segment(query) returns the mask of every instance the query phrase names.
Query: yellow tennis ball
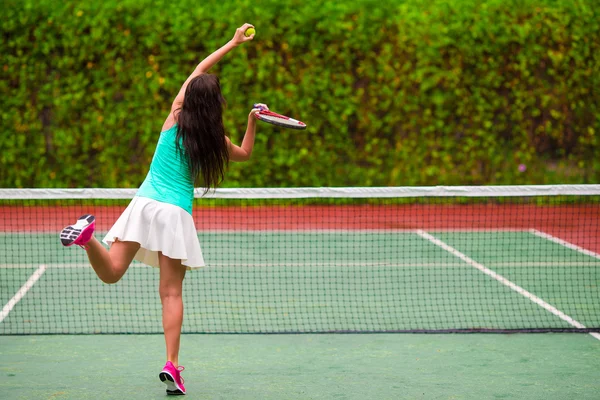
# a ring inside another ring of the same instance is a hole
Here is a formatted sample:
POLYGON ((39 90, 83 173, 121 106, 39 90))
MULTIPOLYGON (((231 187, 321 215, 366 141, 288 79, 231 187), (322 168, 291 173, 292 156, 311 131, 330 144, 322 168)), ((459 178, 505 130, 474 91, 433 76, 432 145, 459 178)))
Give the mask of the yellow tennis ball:
POLYGON ((252 35, 256 32, 254 28, 248 28, 245 32, 245 36, 248 37, 252 35))

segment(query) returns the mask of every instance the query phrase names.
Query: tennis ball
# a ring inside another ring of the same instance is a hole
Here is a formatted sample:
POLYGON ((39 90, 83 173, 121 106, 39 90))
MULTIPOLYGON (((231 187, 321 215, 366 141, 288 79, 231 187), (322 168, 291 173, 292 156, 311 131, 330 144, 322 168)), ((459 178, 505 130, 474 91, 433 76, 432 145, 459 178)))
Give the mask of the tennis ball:
POLYGON ((252 35, 256 32, 254 28, 248 28, 245 32, 245 36, 248 37, 252 35))

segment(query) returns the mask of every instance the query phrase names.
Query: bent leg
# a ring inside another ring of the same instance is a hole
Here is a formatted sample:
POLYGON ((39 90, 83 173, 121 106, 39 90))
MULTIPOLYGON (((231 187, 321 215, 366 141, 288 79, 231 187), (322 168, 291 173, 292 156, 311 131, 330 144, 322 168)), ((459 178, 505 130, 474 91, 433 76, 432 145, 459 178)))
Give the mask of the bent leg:
POLYGON ((159 252, 160 277, 159 292, 163 309, 162 312, 162 319, 166 345, 167 361, 171 361, 176 368, 178 365, 178 359, 180 343, 180 337, 183 319, 182 283, 185 276, 186 268, 181 264, 181 260, 172 259, 159 252))
POLYGON ((135 242, 119 241, 115 241, 108 250, 96 239, 93 236, 84 247, 87 253, 89 261, 99 278, 106 283, 114 283, 118 282, 127 270, 139 248, 140 244, 135 242))

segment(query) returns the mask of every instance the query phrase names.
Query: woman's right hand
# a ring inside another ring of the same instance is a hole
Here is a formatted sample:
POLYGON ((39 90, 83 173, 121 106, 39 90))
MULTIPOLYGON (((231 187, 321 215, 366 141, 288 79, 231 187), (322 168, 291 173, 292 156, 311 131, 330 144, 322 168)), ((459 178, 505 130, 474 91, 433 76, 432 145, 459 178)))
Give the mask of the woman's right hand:
POLYGON ((253 116, 260 111, 268 111, 269 109, 267 105, 265 104, 259 103, 255 103, 257 104, 254 104, 253 108, 250 112, 249 117, 251 117, 253 116))

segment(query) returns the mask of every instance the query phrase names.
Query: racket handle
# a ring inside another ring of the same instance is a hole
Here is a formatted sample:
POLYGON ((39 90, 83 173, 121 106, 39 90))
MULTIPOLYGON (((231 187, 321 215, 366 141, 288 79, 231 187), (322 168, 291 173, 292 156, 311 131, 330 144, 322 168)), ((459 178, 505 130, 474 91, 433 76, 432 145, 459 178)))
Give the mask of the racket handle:
POLYGON ((262 111, 266 110, 265 109, 264 107, 256 103, 253 106, 253 108, 257 108, 262 111))

